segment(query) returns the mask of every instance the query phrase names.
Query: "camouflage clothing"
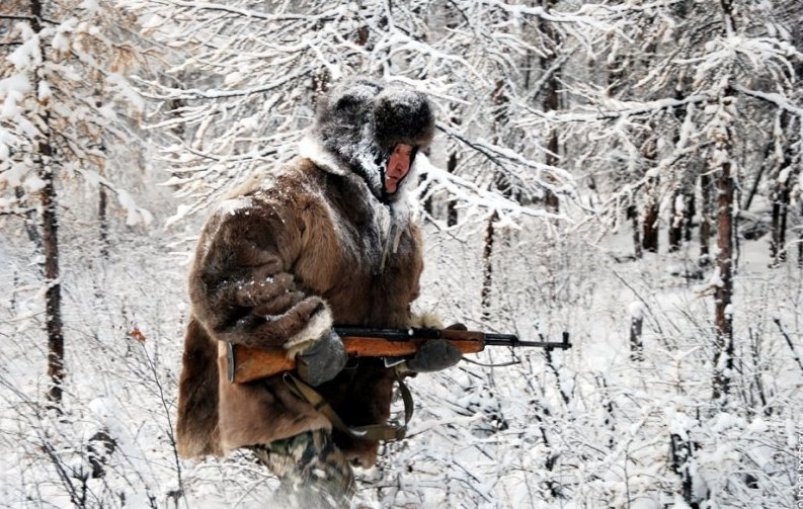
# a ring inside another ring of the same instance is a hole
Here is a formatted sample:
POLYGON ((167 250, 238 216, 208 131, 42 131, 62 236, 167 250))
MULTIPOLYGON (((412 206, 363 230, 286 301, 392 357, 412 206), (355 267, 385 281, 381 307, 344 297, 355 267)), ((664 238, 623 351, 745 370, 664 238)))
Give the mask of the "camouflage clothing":
POLYGON ((349 507, 351 498, 355 491, 355 484, 352 470, 344 455, 335 445, 330 430, 320 429, 302 433, 289 438, 251 447, 258 459, 272 471, 280 480, 280 487, 276 494, 276 502, 295 508, 336 508, 349 507))

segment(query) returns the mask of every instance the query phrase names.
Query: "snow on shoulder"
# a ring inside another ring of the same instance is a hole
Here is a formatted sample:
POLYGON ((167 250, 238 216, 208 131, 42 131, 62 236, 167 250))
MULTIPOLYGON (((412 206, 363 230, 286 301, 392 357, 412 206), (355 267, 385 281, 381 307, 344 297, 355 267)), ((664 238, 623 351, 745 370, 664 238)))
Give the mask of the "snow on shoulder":
POLYGON ((215 213, 224 216, 233 215, 240 211, 251 207, 253 203, 250 197, 240 197, 238 198, 232 198, 222 201, 217 207, 215 213))

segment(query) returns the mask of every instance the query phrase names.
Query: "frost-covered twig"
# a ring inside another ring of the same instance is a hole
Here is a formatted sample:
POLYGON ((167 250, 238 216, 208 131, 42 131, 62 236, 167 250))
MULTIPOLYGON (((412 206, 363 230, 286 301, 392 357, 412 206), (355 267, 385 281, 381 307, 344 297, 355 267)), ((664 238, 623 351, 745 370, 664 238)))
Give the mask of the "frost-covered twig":
MULTIPOLYGON (((184 489, 181 464, 178 454, 176 441, 174 436, 171 415, 164 392, 163 386, 156 370, 156 367, 148 352, 144 340, 141 344, 141 348, 158 390, 160 400, 168 426, 167 425, 166 432, 171 445, 175 464, 178 487, 177 491, 169 494, 176 502, 178 506, 178 499, 184 497, 184 489)), ((186 498, 184 498, 185 505, 189 508, 186 498)))
MULTIPOLYGON (((651 306, 641 294, 628 282, 619 274, 615 271, 611 271, 614 276, 623 284, 631 290, 648 311, 656 329, 659 334, 659 337, 663 339, 664 333, 657 318, 654 313, 651 306)), ((668 349, 669 347, 666 343, 664 346, 668 349)))
POLYGON ((779 329, 790 349, 796 362, 803 372, 803 363, 799 355, 796 350, 792 341, 788 333, 785 331, 779 318, 772 319, 779 329))

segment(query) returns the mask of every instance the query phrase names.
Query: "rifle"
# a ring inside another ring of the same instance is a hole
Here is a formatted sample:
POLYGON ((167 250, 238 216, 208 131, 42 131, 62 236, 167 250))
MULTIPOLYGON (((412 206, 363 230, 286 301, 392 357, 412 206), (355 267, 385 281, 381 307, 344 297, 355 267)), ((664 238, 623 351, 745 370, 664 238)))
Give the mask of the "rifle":
MULTIPOLYGON (((522 341, 514 334, 498 334, 452 329, 413 328, 407 329, 392 329, 340 326, 334 329, 343 341, 347 354, 354 357, 404 357, 414 355, 426 341, 437 339, 446 339, 460 350, 463 354, 481 352, 487 346, 530 347, 544 348, 548 351, 555 349, 567 349, 571 347, 568 332, 563 332, 562 342, 536 341, 522 341)), ((228 380, 233 383, 244 383, 294 370, 296 363, 295 359, 288 358, 284 347, 260 348, 250 347, 228 343, 228 380)))

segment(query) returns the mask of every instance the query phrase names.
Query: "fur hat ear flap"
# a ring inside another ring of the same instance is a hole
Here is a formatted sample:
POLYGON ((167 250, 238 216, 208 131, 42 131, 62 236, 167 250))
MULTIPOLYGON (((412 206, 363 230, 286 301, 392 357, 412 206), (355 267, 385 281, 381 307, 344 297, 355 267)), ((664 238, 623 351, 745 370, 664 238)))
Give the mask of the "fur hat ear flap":
POLYGON ((353 120, 356 118, 364 104, 364 100, 354 95, 347 94, 338 98, 332 109, 334 114, 342 119, 353 120))
POLYGON ((387 88, 374 99, 374 134, 376 143, 385 151, 389 153, 397 144, 402 143, 417 147, 428 147, 434 135, 434 114, 432 106, 424 94, 410 89, 396 86, 387 88))

